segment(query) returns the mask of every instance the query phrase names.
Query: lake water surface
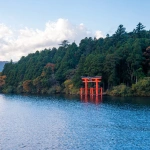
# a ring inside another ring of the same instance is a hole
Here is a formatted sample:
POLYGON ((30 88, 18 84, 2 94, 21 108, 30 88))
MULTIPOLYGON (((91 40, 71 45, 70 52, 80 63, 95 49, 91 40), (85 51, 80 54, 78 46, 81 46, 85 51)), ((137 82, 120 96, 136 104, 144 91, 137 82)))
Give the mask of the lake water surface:
POLYGON ((98 150, 102 149, 106 150, 117 149, 141 149, 150 149, 150 98, 126 98, 104 97, 99 102, 89 99, 89 101, 84 99, 80 100, 80 97, 62 96, 63 95, 45 96, 11 95, 0 94, 0 150, 21 150, 19 149, 28 150, 98 150))

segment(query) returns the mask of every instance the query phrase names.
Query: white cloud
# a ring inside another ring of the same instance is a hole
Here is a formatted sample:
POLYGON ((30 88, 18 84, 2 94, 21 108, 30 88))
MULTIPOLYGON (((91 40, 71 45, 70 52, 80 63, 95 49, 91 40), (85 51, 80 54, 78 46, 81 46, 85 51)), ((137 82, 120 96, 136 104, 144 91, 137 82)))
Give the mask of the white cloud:
POLYGON ((99 30, 95 32, 95 36, 97 40, 98 39, 102 37, 104 37, 101 31, 99 31, 99 30))
POLYGON ((4 39, 11 36, 12 35, 12 31, 6 26, 4 24, 0 24, 0 39, 4 38, 4 39))
MULTIPOLYGON (((33 29, 26 27, 26 28, 15 31, 16 30, 12 30, 4 24, 0 24, 0 60, 8 60, 13 59, 11 60, 15 61, 19 60, 21 56, 26 56, 27 54, 35 52, 37 50, 41 50, 45 48, 59 47, 58 46, 59 43, 64 40, 68 40, 70 43, 74 41, 78 44, 80 40, 86 37, 92 37, 95 35, 87 29, 82 22, 80 25, 75 25, 71 23, 66 19, 59 19, 55 22, 47 22, 44 30, 34 29, 33 29)), ((96 31, 96 38, 98 37, 102 37, 102 35, 101 31, 96 31)))

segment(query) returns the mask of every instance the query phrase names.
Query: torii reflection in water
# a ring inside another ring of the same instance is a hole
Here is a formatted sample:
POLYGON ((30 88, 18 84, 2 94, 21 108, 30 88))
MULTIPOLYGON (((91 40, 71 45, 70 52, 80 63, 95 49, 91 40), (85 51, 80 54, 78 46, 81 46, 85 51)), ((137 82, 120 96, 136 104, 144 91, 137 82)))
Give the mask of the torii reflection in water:
POLYGON ((102 103, 102 96, 100 95, 101 96, 92 95, 88 96, 90 95, 80 95, 80 98, 82 102, 87 103, 93 103, 98 104, 102 103))

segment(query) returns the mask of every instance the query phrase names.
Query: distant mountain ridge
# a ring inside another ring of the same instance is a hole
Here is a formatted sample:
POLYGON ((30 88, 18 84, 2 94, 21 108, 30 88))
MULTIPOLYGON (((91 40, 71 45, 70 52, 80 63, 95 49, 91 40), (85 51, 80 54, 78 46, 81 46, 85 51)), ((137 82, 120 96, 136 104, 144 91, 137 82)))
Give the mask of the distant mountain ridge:
POLYGON ((6 63, 9 61, 0 61, 0 73, 2 71, 5 64, 6 63))

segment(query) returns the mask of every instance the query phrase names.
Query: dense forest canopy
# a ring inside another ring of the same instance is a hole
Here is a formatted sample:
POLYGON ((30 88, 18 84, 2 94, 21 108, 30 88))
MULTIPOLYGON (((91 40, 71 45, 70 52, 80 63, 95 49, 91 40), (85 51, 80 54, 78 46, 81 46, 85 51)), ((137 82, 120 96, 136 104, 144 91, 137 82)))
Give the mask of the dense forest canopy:
POLYGON ((125 28, 123 25, 119 25, 116 31, 112 36, 106 35, 106 38, 99 38, 99 39, 88 37, 90 38, 85 38, 80 41, 79 46, 74 42, 69 45, 69 41, 65 40, 59 45, 59 48, 45 49, 41 51, 37 51, 25 57, 23 56, 16 64, 11 61, 5 65, 3 70, 0 76, 6 76, 5 83, 0 89, 4 92, 16 92, 20 93, 24 92, 29 93, 56 93, 60 92, 71 93, 77 93, 78 89, 82 86, 81 76, 102 76, 102 81, 101 86, 106 90, 118 85, 123 84, 129 87, 136 83, 140 80, 146 77, 150 77, 150 31, 145 30, 145 26, 140 23, 132 31, 127 33, 125 28))

